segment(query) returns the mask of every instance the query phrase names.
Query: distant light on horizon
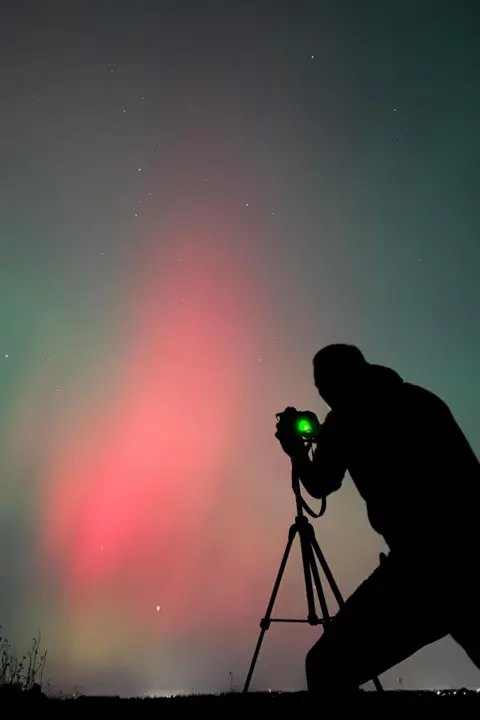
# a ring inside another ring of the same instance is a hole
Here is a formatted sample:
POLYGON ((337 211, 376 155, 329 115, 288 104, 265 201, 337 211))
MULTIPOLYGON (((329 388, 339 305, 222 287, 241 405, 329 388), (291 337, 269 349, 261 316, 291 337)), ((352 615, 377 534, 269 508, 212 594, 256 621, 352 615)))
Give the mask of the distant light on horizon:
POLYGON ((158 698, 163 697, 165 698, 170 697, 185 696, 191 694, 187 691, 183 690, 149 690, 142 696, 145 698, 158 698))

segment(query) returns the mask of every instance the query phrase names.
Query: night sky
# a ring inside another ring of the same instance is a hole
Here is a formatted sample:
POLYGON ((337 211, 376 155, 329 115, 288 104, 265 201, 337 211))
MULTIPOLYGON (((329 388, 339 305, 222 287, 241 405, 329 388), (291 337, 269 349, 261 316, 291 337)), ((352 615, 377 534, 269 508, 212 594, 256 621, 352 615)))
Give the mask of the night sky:
MULTIPOLYGON (((356 342, 371 361, 394 367, 405 378, 439 393, 449 404, 478 455, 480 451, 480 241, 480 85, 478 81, 480 6, 475 0, 316 0, 70 0, 3 0, 0 31, 0 493, 0 624, 19 649, 38 628, 49 653, 46 674, 57 688, 126 694, 181 691, 216 691, 242 685, 294 512, 288 462, 274 437, 276 412, 291 404, 326 414, 313 386, 311 359, 327 342, 356 342)), ((368 526, 364 505, 348 478, 316 526, 317 536, 345 595, 376 567, 383 542, 368 526)), ((318 635, 318 628, 274 625, 267 635, 252 688, 303 688, 305 653, 318 635)), ((429 647, 384 677, 389 687, 480 686, 479 673, 452 640, 429 647)), ((296 554, 282 588, 277 614, 305 616, 303 581, 296 554)))

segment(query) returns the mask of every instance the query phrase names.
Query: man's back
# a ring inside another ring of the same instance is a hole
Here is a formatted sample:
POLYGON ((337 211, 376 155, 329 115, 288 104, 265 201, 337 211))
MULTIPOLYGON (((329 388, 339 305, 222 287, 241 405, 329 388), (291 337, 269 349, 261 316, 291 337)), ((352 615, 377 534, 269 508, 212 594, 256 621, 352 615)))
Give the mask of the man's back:
POLYGON ((320 395, 332 409, 322 427, 311 464, 306 463, 301 455, 295 458, 300 478, 308 491, 316 498, 339 489, 347 469, 366 502, 371 525, 385 538, 391 550, 387 557, 346 601, 307 657, 308 689, 316 693, 336 691, 342 695, 399 663, 421 648, 449 634, 461 645, 475 664, 480 668, 480 624, 478 618, 480 595, 476 571, 480 549, 480 464, 445 403, 431 392, 403 381, 395 371, 368 363, 360 350, 353 345, 338 344, 324 347, 315 356, 313 362, 315 384, 320 395))
POLYGON ((352 400, 354 422, 350 424, 346 452, 346 465, 356 486, 366 502, 372 527, 384 536, 390 547, 431 540, 450 539, 476 531, 475 522, 480 505, 480 464, 448 408, 436 395, 422 388, 402 381, 399 375, 388 368, 372 365, 369 369, 369 377, 360 394, 352 400))

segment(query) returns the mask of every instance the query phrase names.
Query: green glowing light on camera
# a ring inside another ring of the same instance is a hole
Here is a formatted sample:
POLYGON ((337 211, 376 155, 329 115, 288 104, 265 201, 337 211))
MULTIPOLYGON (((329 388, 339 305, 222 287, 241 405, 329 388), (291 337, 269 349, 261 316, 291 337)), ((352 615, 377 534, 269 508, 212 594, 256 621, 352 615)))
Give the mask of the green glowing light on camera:
POLYGON ((306 419, 304 418, 299 418, 297 421, 297 429, 300 434, 308 434, 312 433, 312 426, 310 422, 306 419))

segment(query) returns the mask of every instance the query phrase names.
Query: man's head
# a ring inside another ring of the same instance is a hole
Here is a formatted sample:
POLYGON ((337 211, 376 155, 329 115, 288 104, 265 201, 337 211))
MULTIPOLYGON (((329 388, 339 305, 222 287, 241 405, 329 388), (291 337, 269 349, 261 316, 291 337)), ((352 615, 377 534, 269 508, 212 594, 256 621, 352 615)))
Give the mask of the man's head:
POLYGON ((325 347, 318 352, 313 359, 314 375, 315 384, 320 395, 331 408, 341 403, 361 381, 368 364, 360 350, 354 346, 346 344, 333 344, 325 347))

